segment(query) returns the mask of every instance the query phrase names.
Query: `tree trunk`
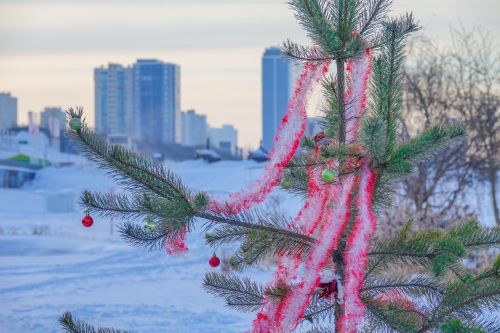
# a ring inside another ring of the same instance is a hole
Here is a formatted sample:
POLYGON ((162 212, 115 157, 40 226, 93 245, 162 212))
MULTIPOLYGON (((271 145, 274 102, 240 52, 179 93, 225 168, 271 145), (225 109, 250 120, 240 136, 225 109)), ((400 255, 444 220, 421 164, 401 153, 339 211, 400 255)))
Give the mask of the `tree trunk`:
POLYGON ((345 86, 345 82, 344 78, 345 72, 344 60, 340 59, 336 59, 337 79, 337 88, 338 90, 337 94, 339 109, 338 111, 339 115, 339 143, 345 143, 346 137, 346 129, 345 106, 344 93, 345 86))
POLYGON ((494 169, 496 168, 491 168, 489 174, 489 178, 491 194, 491 198, 493 207, 493 209, 495 220, 497 226, 500 226, 500 216, 499 209, 497 203, 496 191, 497 175, 497 170, 494 169))

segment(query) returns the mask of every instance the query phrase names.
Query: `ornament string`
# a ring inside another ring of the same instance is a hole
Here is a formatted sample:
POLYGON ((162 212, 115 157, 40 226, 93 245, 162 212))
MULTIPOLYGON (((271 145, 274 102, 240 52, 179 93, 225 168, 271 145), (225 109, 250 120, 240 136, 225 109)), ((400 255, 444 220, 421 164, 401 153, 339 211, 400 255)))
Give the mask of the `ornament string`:
POLYGON ((371 71, 371 56, 370 49, 366 48, 362 57, 349 61, 347 65, 347 71, 350 79, 348 83, 349 88, 346 97, 346 139, 348 144, 351 144, 355 142, 357 138, 360 125, 360 120, 363 115, 367 99, 366 92, 371 71))
POLYGON ((274 140, 273 146, 270 153, 270 160, 264 170, 263 176, 252 184, 247 188, 235 193, 232 193, 227 200, 223 201, 212 200, 209 205, 209 209, 216 213, 228 215, 233 215, 250 208, 257 203, 262 202, 265 198, 278 184, 284 172, 283 168, 287 166, 294 155, 304 134, 307 116, 306 111, 308 95, 317 82, 327 73, 330 62, 326 62, 319 66, 311 62, 305 64, 305 67, 299 79, 293 96, 288 105, 287 111, 281 122, 274 140))
POLYGON ((353 229, 350 234, 347 241, 346 251, 344 256, 345 268, 344 291, 345 289, 343 311, 339 321, 340 332, 345 333, 355 333, 365 314, 366 309, 360 297, 360 289, 363 283, 366 266, 368 262, 367 256, 369 248, 369 242, 375 233, 376 227, 376 218, 372 208, 372 204, 376 179, 376 175, 370 168, 366 161, 362 168, 362 172, 360 176, 360 184, 357 199, 357 207, 358 213, 355 219, 353 229))
MULTIPOLYGON (((301 228, 308 235, 312 235, 317 228, 323 218, 326 206, 327 196, 325 192, 326 186, 322 186, 321 181, 321 169, 313 165, 307 168, 308 178, 308 194, 304 205, 295 219, 293 224, 301 228)), ((281 283, 288 283, 296 277, 296 271, 300 265, 301 255, 290 256, 280 252, 278 256, 278 266, 270 286, 275 286, 281 283)), ((266 296, 253 324, 252 332, 256 333, 271 332, 276 319, 277 305, 273 300, 266 296)), ((315 149, 314 159, 317 160, 319 153, 319 149, 315 149)))
POLYGON ((177 233, 173 239, 168 239, 170 238, 165 239, 164 246, 166 253, 170 255, 178 254, 183 253, 188 251, 185 241, 188 230, 188 229, 189 228, 185 227, 177 233))
POLYGON ((294 288, 283 298, 278 306, 276 318, 276 323, 277 327, 275 332, 291 332, 296 326, 303 315, 310 300, 311 295, 319 284, 322 269, 328 264, 332 252, 335 250, 339 240, 350 218, 350 207, 352 192, 355 182, 355 177, 349 175, 338 185, 332 187, 333 197, 339 199, 334 203, 330 202, 333 207, 328 210, 327 216, 319 231, 319 239, 312 247, 304 265, 304 269, 300 274, 300 283, 294 288))
MULTIPOLYGON (((313 293, 320 280, 321 271, 328 264, 331 254, 337 247, 338 241, 341 237, 350 219, 350 208, 355 179, 353 175, 348 175, 337 185, 333 186, 333 197, 338 199, 333 205, 330 216, 326 219, 325 223, 320 229, 318 242, 312 248, 300 278, 300 283, 283 298, 278 307, 276 318, 278 327, 275 332, 288 332, 294 329, 302 317, 313 293)), ((371 58, 369 49, 365 49, 363 56, 349 63, 348 70, 350 81, 350 85, 346 100, 349 105, 347 116, 350 120, 347 124, 349 131, 348 141, 352 142, 356 139, 360 120, 363 114, 366 101, 366 89, 370 71, 371 58)))

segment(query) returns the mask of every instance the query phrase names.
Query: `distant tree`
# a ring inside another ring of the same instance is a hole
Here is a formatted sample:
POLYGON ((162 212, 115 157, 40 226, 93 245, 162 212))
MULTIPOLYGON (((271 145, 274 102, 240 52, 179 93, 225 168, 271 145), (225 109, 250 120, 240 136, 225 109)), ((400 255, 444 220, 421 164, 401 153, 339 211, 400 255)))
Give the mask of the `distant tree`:
MULTIPOLYGON (((422 226, 445 227, 452 221, 463 217, 467 210, 466 204, 462 201, 465 189, 471 185, 472 177, 470 160, 467 155, 467 140, 457 140, 432 158, 421 162, 416 167, 415 173, 402 181, 402 189, 401 194, 403 198, 410 201, 413 211, 409 214, 422 226)), ((404 141, 416 133, 427 130, 437 123, 450 124, 458 121, 459 115, 453 112, 452 103, 449 102, 452 83, 448 78, 448 70, 449 56, 440 51, 438 47, 429 42, 420 39, 413 43, 409 50, 409 59, 405 74, 405 80, 403 88, 403 106, 401 116, 401 136, 404 141)))
POLYGON ((449 54, 449 75, 448 79, 452 84, 449 91, 449 105, 465 119, 468 127, 469 155, 480 179, 489 182, 491 199, 496 224, 500 226, 500 218, 497 194, 498 173, 500 169, 500 48, 492 37, 478 30, 469 31, 454 29, 453 34, 453 45, 449 54))

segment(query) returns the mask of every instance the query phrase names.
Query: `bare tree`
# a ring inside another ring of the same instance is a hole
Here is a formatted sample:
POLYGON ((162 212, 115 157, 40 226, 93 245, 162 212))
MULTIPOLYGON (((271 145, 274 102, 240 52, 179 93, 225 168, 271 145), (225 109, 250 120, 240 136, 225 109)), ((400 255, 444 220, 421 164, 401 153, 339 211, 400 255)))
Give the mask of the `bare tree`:
MULTIPOLYGON (((467 204, 462 199, 467 186, 471 185, 472 175, 469 160, 467 156, 467 141, 461 141, 452 145, 430 160, 420 163, 413 176, 402 181, 401 195, 411 202, 409 209, 411 214, 419 223, 427 226, 446 227, 449 222, 467 214, 467 204)), ((416 40, 410 48, 410 57, 406 71, 406 79, 404 93, 404 107, 401 115, 402 133, 404 138, 427 129, 437 123, 449 123, 457 121, 457 117, 449 100, 452 84, 447 78, 448 56, 433 44, 424 40, 416 40)))
POLYGON ((500 111, 500 50, 494 39, 479 30, 468 31, 462 30, 453 30, 453 45, 449 55, 449 80, 452 84, 450 95, 453 100, 450 105, 467 121, 469 129, 469 156, 480 180, 489 182, 491 200, 496 224, 500 226, 500 219, 497 196, 497 189, 498 173, 500 165, 500 125, 499 121, 500 111))

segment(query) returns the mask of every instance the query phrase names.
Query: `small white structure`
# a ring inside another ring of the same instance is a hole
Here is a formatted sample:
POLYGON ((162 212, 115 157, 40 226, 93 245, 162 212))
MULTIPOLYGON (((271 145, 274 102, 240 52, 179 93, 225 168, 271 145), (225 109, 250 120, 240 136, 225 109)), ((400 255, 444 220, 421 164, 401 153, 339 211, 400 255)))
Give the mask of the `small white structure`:
POLYGON ((237 155, 237 145, 238 133, 235 127, 231 125, 223 125, 219 128, 209 128, 209 134, 210 146, 215 148, 221 151, 226 152, 232 155, 237 155))
POLYGON ((205 146, 207 139, 208 135, 208 131, 207 116, 198 114, 193 110, 189 110, 182 113, 182 145, 190 147, 198 147, 205 146))
POLYGON ((316 117, 308 117, 306 125, 306 128, 305 135, 309 137, 313 137, 316 134, 321 131, 320 122, 320 118, 316 117))

